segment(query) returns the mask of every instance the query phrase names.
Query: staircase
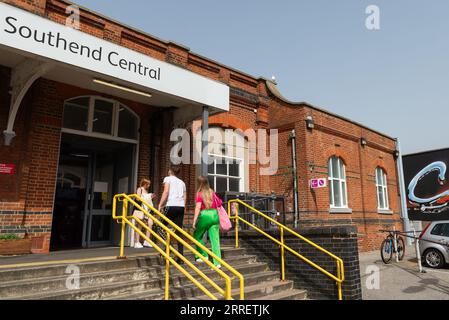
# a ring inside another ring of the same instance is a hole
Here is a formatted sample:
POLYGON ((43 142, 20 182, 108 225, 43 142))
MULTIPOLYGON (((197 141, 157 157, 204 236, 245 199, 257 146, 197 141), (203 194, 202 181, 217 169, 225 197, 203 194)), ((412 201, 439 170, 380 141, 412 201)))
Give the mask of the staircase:
MULTIPOLYGON (((67 289, 66 283, 70 274, 66 272, 68 264, 56 264, 44 266, 8 269, 0 269, 0 300, 131 300, 164 300, 165 272, 165 260, 152 250, 147 256, 129 257, 125 260, 114 259, 79 263, 75 265, 80 269, 79 289, 67 289)), ((280 281, 279 271, 270 271, 266 263, 258 262, 257 257, 246 253, 245 249, 239 249, 224 247, 222 251, 223 259, 243 275, 245 279, 245 300, 299 300, 306 299, 306 291, 294 289, 292 281, 280 281)), ((170 290, 170 299, 189 300, 199 300, 208 299, 201 290, 194 285, 174 267, 171 267, 170 290)), ((224 283, 216 272, 211 270, 206 264, 194 262, 197 267, 219 284, 224 283)), ((232 286, 233 290, 232 294, 234 299, 239 299, 238 279, 233 279, 232 286)), ((190 261, 194 261, 194 256, 187 254, 186 256, 190 261)), ((212 287, 204 282, 200 281, 207 289, 212 287)), ((211 289, 212 293, 219 295, 215 290, 211 289)))

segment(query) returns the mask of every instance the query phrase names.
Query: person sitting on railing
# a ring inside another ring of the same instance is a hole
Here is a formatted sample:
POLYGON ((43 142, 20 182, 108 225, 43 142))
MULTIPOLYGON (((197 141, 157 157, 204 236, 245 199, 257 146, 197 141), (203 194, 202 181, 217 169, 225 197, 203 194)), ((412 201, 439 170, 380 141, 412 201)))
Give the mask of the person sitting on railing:
MULTIPOLYGON (((205 177, 201 176, 197 179, 199 187, 196 197, 196 203, 194 217, 193 221, 194 237, 198 242, 204 245, 203 237, 205 232, 207 231, 211 244, 212 251, 217 257, 221 259, 219 228, 220 224, 219 216, 217 208, 221 205, 222 202, 211 188, 208 179, 205 177)), ((201 248, 197 246, 197 251, 201 253, 204 257, 208 258, 208 254, 201 248)), ((219 262, 213 259, 216 266, 220 268, 221 266, 219 262)), ((197 262, 204 262, 200 257, 195 257, 197 262)))
MULTIPOLYGON (((152 201, 155 196, 154 194, 148 192, 151 184, 151 181, 148 179, 142 179, 139 186, 135 193, 150 205, 153 206, 153 202, 152 201)), ((133 213, 135 217, 146 222, 149 228, 151 229, 153 225, 153 221, 141 211, 136 208, 133 213)), ((134 242, 134 248, 153 247, 149 242, 145 240, 143 246, 140 241, 140 237, 139 233, 135 231, 134 242)), ((138 203, 147 213, 150 209, 143 203, 139 201, 138 203)), ((148 230, 145 235, 149 238, 151 236, 148 230)), ((136 226, 139 227, 139 225, 136 226)))

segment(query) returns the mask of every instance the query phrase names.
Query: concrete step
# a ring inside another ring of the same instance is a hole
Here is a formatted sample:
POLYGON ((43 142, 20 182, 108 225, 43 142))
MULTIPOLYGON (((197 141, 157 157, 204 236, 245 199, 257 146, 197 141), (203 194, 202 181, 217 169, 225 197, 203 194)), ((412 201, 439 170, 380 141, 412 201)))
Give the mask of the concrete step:
MULTIPOLYGON (((171 286, 169 292, 170 296, 170 300, 190 300, 196 296, 204 293, 193 284, 187 280, 188 283, 181 285, 171 286)), ((152 290, 141 292, 134 294, 123 295, 111 298, 107 300, 157 300, 164 299, 164 286, 162 286, 160 290, 152 290)), ((244 273, 245 283, 245 287, 262 282, 276 280, 280 276, 278 272, 269 271, 263 270, 265 271, 256 272, 249 274, 244 273)), ((221 295, 210 285, 203 280, 199 281, 214 294, 218 297, 221 295)), ((235 278, 232 281, 232 288, 239 288, 239 279, 235 278)), ((217 282, 221 288, 224 288, 224 281, 217 280, 219 277, 214 276, 213 280, 217 282)))
MULTIPOLYGON (((0 283, 49 277, 67 276, 66 272, 67 266, 72 264, 78 266, 81 274, 84 274, 98 272, 108 272, 114 270, 121 270, 125 269, 155 266, 164 264, 165 260, 161 258, 159 254, 154 249, 148 248, 149 252, 148 256, 130 257, 124 260, 114 259, 85 262, 65 263, 56 263, 44 266, 6 268, 8 269, 0 269, 0 283)), ((231 258, 236 257, 240 257, 246 253, 245 249, 228 247, 224 247, 222 250, 223 259, 226 261, 231 258)), ((186 257, 193 262, 194 259, 194 254, 186 253, 186 257)))
POLYGON ((283 291, 277 293, 264 296, 254 299, 255 300, 306 300, 307 298, 307 291, 305 290, 292 289, 283 291))
MULTIPOLYGON (((165 278, 165 260, 153 249, 148 249, 148 254, 138 252, 124 260, 112 258, 113 250, 98 258, 94 256, 88 259, 68 260, 48 262, 44 260, 34 267, 17 265, 10 268, 0 268, 0 300, 15 300, 20 299, 29 300, 164 300, 165 278), (74 290, 67 289, 66 283, 71 274, 66 272, 69 265, 74 265, 78 267, 80 272, 80 289, 74 290)), ((245 300, 300 300, 306 298, 306 291, 294 289, 292 281, 279 281, 279 271, 270 271, 266 263, 257 262, 257 256, 246 254, 246 249, 236 249, 232 247, 222 247, 222 254, 225 261, 245 276, 245 300)), ((210 299, 175 267, 170 268, 170 299, 195 300, 210 299)), ((206 264, 194 262, 195 266, 203 272, 223 289, 225 281, 206 264)), ((239 300, 239 279, 235 277, 224 267, 222 270, 232 278, 232 295, 234 299, 239 300)), ((183 266, 202 284, 218 297, 224 300, 215 289, 192 270, 185 265, 183 266)), ((187 253, 186 257, 191 261, 195 261, 193 254, 187 253)))
MULTIPOLYGON (((135 280, 145 281, 153 279, 159 279, 165 275, 165 263, 164 265, 144 266, 137 268, 120 269, 116 270, 95 272, 84 274, 80 273, 80 288, 88 288, 110 283, 117 283, 135 280)), ((69 275, 65 274, 64 276, 46 277, 35 279, 29 279, 5 282, 0 284, 0 299, 4 298, 26 296, 36 293, 40 294, 51 291, 59 291, 67 289, 66 284, 69 275)), ((228 258, 227 261, 230 265, 249 265, 256 262, 256 256, 246 255, 228 258)), ((201 270, 209 270, 209 267, 205 264, 194 263, 201 270)), ((172 266, 172 275, 181 275, 180 271, 172 266)), ((222 269, 227 273, 227 269, 222 269)))
MULTIPOLYGON (((293 281, 281 281, 278 276, 277 279, 265 279, 268 281, 264 281, 253 284, 251 283, 245 286, 245 300, 262 300, 266 297, 275 295, 284 292, 293 290, 293 281)), ((239 289, 235 286, 233 286, 232 295, 233 299, 239 300, 240 294, 239 289)), ((211 300, 208 296, 201 294, 190 300, 211 300)))
MULTIPOLYGON (((254 285, 247 288, 248 291, 245 295, 245 300, 263 300, 266 296, 273 295, 283 292, 291 290, 293 287, 293 281, 282 281, 278 279, 271 281, 265 282, 254 285)), ((234 299, 238 299, 238 294, 237 292, 233 295, 234 299)))
MULTIPOLYGON (((92 300, 104 299, 120 295, 126 295, 156 289, 161 290, 165 284, 165 277, 161 274, 153 277, 147 280, 130 280, 119 282, 108 283, 76 290, 54 290, 50 292, 38 293, 11 297, 5 299, 16 299, 18 298, 28 300, 92 300)), ((234 267, 243 274, 249 274, 262 271, 268 269, 265 263, 247 263, 247 262, 234 267)), ((170 281, 173 286, 184 286, 192 283, 187 278, 178 271, 173 270, 170 281)), ((216 280, 219 276, 215 271, 210 270, 205 264, 197 265, 198 268, 203 269, 205 274, 216 280)))

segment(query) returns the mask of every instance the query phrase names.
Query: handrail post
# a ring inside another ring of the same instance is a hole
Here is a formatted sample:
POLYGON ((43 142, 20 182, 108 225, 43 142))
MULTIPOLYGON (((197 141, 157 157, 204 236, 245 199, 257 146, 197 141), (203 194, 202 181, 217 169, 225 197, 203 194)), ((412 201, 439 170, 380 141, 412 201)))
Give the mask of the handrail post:
POLYGON ((166 252, 167 256, 166 261, 166 269, 165 290, 165 300, 169 300, 169 287, 170 269, 170 262, 168 258, 170 254, 170 235, 171 234, 167 233, 166 248, 166 252))
POLYGON ((236 244, 236 248, 239 248, 239 218, 238 205, 239 204, 235 203, 235 230, 236 244))
POLYGON ((278 227, 280 228, 280 236, 282 245, 281 246, 281 280, 284 281, 285 281, 285 256, 284 239, 284 230, 282 227, 278 227))
MULTIPOLYGON (((342 286, 341 282, 337 281, 338 295, 338 299, 341 300, 342 300, 342 286)), ((337 266, 337 276, 340 280, 341 278, 341 263, 338 259, 336 262, 337 266)))
POLYGON ((232 300, 232 294, 231 281, 230 279, 226 279, 225 282, 226 287, 225 296, 225 300, 232 300))
POLYGON ((124 219, 127 214, 128 208, 128 200, 126 199, 125 198, 123 202, 122 215, 122 222, 121 231, 120 250, 120 254, 118 258, 119 259, 126 259, 126 257, 124 253, 125 232, 126 228, 126 224, 125 219, 124 219))

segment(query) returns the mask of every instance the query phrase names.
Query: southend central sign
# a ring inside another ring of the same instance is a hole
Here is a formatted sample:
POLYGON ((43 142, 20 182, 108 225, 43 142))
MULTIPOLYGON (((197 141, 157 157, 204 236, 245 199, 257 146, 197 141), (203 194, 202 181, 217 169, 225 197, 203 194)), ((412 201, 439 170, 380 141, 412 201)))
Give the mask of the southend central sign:
POLYGON ((5 19, 7 27, 4 31, 9 34, 19 36, 24 39, 29 39, 35 42, 35 45, 44 45, 58 50, 62 50, 70 54, 81 56, 97 61, 102 61, 104 58, 112 67, 119 67, 124 70, 136 73, 143 76, 147 76, 156 80, 160 80, 161 76, 161 68, 157 67, 153 68, 145 65, 141 62, 129 61, 125 58, 121 58, 119 53, 114 51, 106 53, 102 46, 91 47, 78 42, 76 40, 72 41, 65 39, 60 32, 44 31, 32 28, 26 25, 21 25, 17 18, 10 16, 5 19))
POLYGON ((83 68, 87 70, 110 76, 198 103, 227 111, 229 110, 229 87, 219 82, 207 78, 184 69, 85 33, 52 21, 4 3, 0 3, 0 49, 3 45, 67 64, 83 68))

